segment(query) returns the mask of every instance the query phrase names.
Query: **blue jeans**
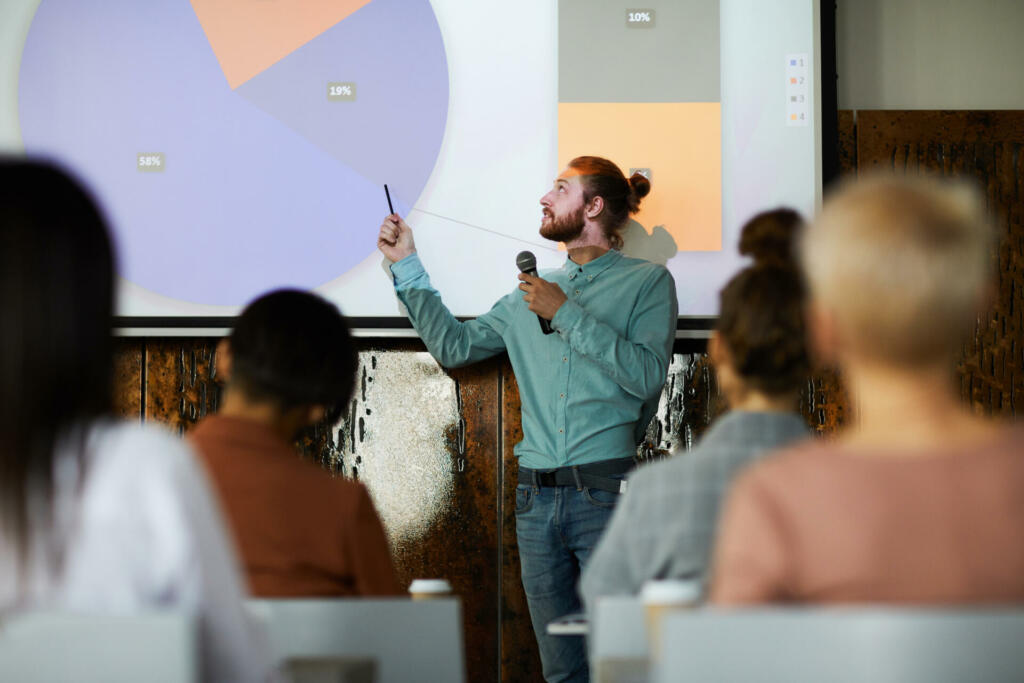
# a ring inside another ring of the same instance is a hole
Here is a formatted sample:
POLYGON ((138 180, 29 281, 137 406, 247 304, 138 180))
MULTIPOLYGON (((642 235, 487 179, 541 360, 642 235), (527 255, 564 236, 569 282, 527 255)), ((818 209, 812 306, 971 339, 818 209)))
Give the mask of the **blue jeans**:
MULTIPOLYGON (((551 636, 546 633, 546 625, 556 618, 583 610, 576 588, 582 570, 611 516, 619 494, 584 487, 560 486, 541 487, 519 484, 516 491, 516 525, 522 580, 540 653, 544 678, 548 683, 577 682, 589 681, 586 644, 584 638, 572 636, 551 636)), ((612 478, 622 479, 624 474, 612 478)))

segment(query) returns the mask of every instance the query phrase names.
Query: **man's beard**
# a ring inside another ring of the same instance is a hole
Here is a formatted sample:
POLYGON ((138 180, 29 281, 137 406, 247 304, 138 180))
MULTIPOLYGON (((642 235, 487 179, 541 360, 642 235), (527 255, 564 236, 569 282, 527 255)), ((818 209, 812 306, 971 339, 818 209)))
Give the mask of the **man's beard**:
POLYGON ((584 220, 583 215, 584 207, 580 205, 578 209, 560 217, 552 215, 547 223, 542 223, 540 230, 540 236, 550 240, 560 242, 570 242, 581 235, 584 227, 584 220))

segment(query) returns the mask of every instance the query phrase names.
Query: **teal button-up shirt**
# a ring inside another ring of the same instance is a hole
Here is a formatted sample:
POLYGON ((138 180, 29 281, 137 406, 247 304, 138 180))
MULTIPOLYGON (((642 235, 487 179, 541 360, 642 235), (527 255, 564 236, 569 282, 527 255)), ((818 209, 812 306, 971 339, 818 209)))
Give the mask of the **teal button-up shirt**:
POLYGON ((519 385, 524 437, 514 448, 521 465, 539 470, 633 456, 654 411, 667 375, 677 319, 677 303, 674 280, 666 268, 612 250, 581 267, 568 258, 562 268, 540 274, 561 287, 568 298, 550 322, 556 334, 544 335, 518 287, 498 301, 488 313, 461 323, 446 308, 415 253, 391 265, 395 287, 428 351, 445 367, 458 367, 507 351, 519 385))

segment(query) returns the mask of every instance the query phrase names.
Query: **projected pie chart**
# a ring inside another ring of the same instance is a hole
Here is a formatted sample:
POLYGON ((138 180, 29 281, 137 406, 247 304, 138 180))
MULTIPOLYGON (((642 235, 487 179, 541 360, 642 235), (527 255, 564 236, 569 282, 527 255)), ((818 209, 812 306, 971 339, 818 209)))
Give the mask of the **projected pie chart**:
POLYGON ((444 136, 448 103, 448 68, 440 30, 428 0, 192 0, 41 0, 25 42, 19 77, 19 122, 26 153, 56 158, 84 178, 99 198, 116 236, 121 276, 157 294, 194 303, 239 306, 267 289, 283 286, 313 288, 340 276, 374 252, 378 225, 388 209, 382 186, 387 182, 397 212, 406 213, 417 201, 433 170, 444 136))

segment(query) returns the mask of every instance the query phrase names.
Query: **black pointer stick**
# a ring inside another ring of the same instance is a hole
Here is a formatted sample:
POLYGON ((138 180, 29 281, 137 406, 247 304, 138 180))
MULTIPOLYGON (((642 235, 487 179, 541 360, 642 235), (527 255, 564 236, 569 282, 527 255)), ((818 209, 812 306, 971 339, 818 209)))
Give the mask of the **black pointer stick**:
POLYGON ((393 206, 387 184, 384 184, 384 187, 389 208, 390 214, 394 214, 393 206))

